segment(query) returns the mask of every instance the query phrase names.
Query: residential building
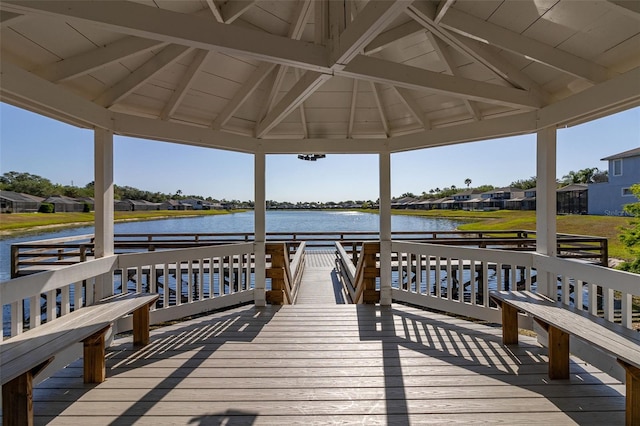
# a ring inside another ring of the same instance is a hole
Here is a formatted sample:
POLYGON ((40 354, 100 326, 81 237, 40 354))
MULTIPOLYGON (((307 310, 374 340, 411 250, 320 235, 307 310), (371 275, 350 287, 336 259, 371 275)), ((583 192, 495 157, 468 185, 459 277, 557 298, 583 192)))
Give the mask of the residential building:
POLYGON ((37 212, 43 199, 43 198, 27 194, 13 192, 11 191, 0 191, 0 213, 18 213, 37 212))
POLYGON ((603 158, 602 161, 608 161, 608 182, 589 184, 588 189, 589 193, 588 202, 588 213, 595 215, 621 216, 625 214, 624 209, 624 205, 638 201, 629 188, 634 184, 640 183, 640 147, 603 158))

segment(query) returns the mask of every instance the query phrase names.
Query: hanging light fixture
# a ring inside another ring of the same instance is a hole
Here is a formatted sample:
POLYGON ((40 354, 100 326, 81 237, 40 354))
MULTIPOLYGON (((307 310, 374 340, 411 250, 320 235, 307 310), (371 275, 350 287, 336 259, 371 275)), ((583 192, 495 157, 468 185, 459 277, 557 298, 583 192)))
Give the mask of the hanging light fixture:
POLYGON ((315 161, 318 159, 324 158, 327 156, 324 154, 298 154, 298 159, 309 161, 315 161))

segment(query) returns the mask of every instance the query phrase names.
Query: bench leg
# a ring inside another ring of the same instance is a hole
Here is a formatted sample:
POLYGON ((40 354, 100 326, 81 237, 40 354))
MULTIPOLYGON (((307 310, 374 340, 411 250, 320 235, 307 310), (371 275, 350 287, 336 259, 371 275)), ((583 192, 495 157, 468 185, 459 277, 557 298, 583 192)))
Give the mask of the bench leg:
POLYGON ((33 425, 33 402, 32 398, 33 386, 33 378, 49 364, 54 358, 50 359, 31 370, 26 372, 12 380, 6 383, 2 387, 2 402, 3 426, 26 425, 33 425))
POLYGON ((632 425, 636 425, 640 424, 640 369, 634 366, 628 364, 623 361, 619 360, 617 361, 625 368, 626 374, 626 409, 625 424, 629 426, 632 425))
POLYGON ((149 315, 150 305, 146 306, 143 306, 137 309, 133 313, 133 342, 135 346, 144 346, 148 344, 149 340, 150 332, 149 333, 150 322, 149 315))
POLYGON ((106 378, 105 344, 105 335, 111 326, 106 327, 106 328, 84 340, 83 339, 84 371, 84 383, 102 383, 106 378))
POLYGON ((569 334, 566 333, 552 326, 548 326, 548 337, 549 359, 549 375, 550 379, 569 379, 569 334))
POLYGON ((503 344, 518 344, 518 311, 513 307, 505 303, 503 303, 501 307, 502 309, 502 324, 503 340, 503 344))

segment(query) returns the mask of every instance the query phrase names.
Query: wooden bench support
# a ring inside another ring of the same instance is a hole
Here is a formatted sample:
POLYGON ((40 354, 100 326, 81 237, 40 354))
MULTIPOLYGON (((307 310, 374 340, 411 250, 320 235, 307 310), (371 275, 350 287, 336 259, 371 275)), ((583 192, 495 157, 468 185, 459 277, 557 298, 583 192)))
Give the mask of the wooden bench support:
POLYGON ((549 363, 548 375, 550 379, 569 379, 569 352, 569 334, 552 326, 547 327, 548 335, 549 363))
POLYGON ((507 304, 500 304, 502 309, 502 324, 503 344, 507 345, 512 344, 518 344, 518 310, 507 304))
POLYGON ((105 335, 111 326, 109 325, 102 330, 83 340, 83 347, 84 383, 102 383, 106 378, 106 364, 105 357, 106 353, 105 348, 105 335))
POLYGON ((147 305, 136 309, 133 313, 133 342, 134 346, 146 346, 150 340, 150 317, 149 312, 155 301, 147 305))
POLYGON ((2 385, 2 401, 3 425, 33 425, 33 403, 32 399, 33 389, 33 378, 48 365, 54 358, 52 357, 36 367, 24 373, 10 381, 2 385))
POLYGON ((624 367, 626 374, 626 410, 625 425, 636 425, 640 424, 640 368, 636 367, 618 359, 618 362, 624 367))

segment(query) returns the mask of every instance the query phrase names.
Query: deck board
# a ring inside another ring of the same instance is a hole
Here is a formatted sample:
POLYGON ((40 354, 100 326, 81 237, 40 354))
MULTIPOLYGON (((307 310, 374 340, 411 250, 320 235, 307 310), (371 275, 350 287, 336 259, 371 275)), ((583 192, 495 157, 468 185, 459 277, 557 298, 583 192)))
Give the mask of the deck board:
POLYGON ((519 424, 622 424, 624 420, 624 385, 591 366, 572 358, 570 380, 550 381, 547 377, 547 353, 533 338, 522 336, 520 346, 504 347, 500 342, 500 329, 400 305, 390 307, 335 305, 301 305, 259 308, 246 306, 153 330, 149 347, 134 350, 129 336, 117 339, 109 350, 107 381, 97 385, 83 385, 78 361, 34 389, 36 424, 233 424, 412 424, 477 422, 519 424))
POLYGON ((295 302, 298 305, 315 305, 338 304, 344 304, 347 299, 346 295, 338 278, 335 268, 335 253, 331 250, 308 250, 305 255, 305 268, 298 293, 295 302))

